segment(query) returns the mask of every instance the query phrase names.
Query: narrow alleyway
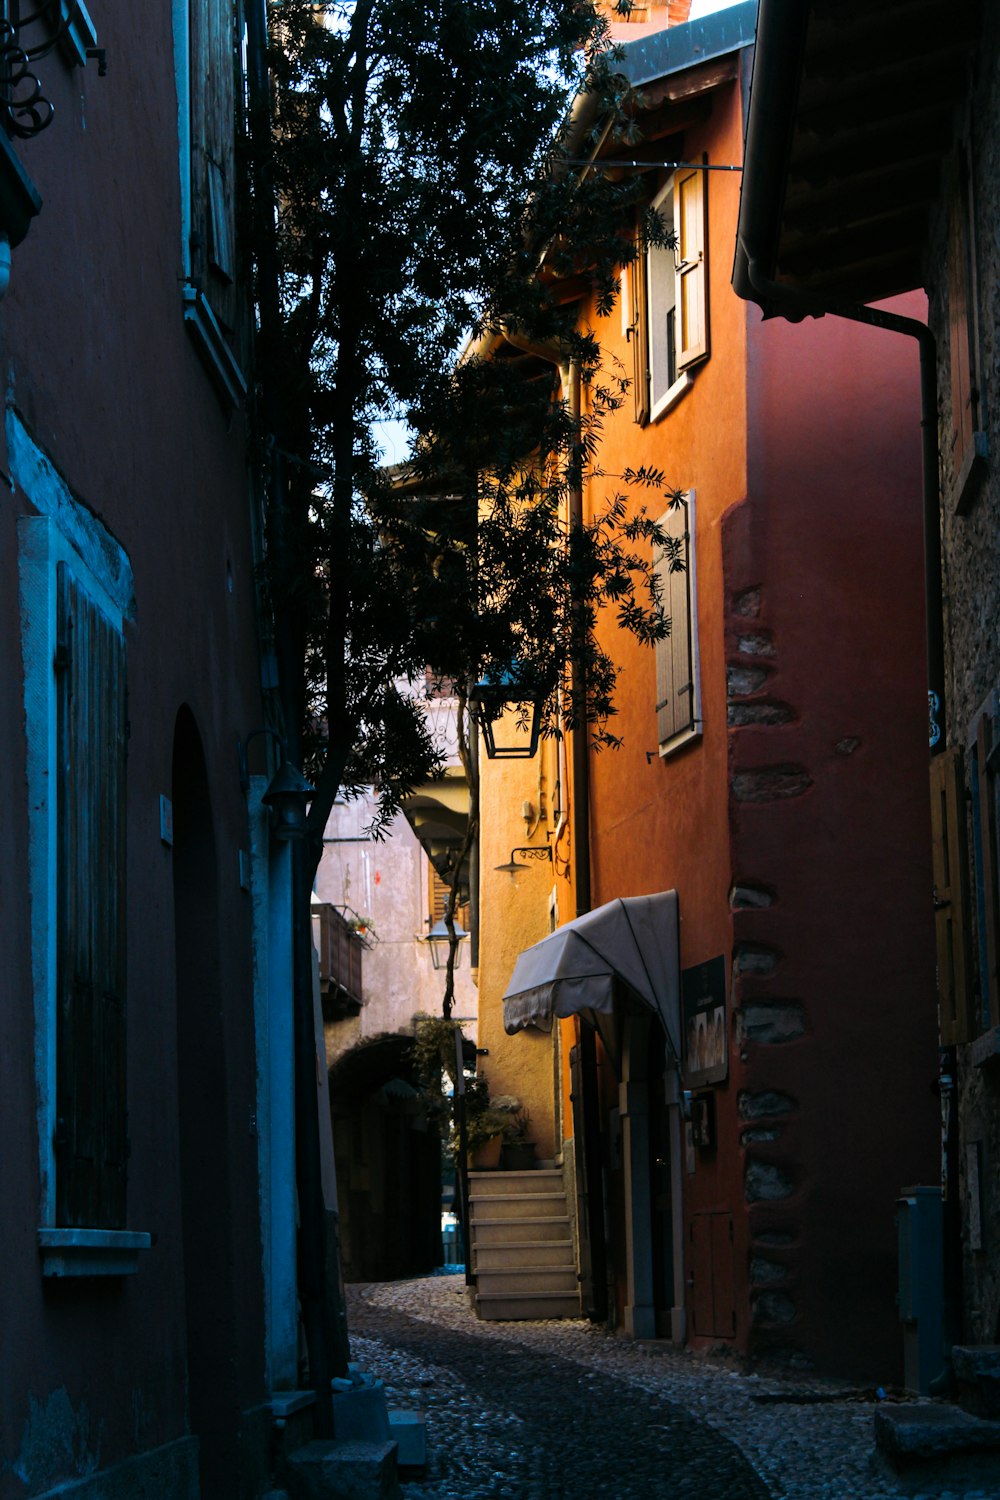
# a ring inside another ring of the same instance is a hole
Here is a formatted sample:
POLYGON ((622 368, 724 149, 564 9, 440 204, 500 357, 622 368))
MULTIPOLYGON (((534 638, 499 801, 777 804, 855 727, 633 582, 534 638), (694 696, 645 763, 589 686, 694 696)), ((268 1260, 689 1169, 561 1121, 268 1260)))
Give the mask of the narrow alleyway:
POLYGON ((406 1500, 662 1500, 876 1500, 903 1494, 921 1500, 996 1500, 1000 1495, 1000 1475, 995 1489, 922 1490, 918 1479, 903 1484, 874 1458, 871 1402, 857 1399, 827 1399, 834 1390, 818 1381, 745 1376, 723 1362, 699 1360, 661 1345, 646 1347, 612 1337, 584 1322, 480 1323, 469 1307, 463 1277, 453 1275, 348 1288, 352 1357, 385 1382, 390 1404, 423 1409, 427 1419, 429 1462, 425 1476, 403 1484, 406 1500))

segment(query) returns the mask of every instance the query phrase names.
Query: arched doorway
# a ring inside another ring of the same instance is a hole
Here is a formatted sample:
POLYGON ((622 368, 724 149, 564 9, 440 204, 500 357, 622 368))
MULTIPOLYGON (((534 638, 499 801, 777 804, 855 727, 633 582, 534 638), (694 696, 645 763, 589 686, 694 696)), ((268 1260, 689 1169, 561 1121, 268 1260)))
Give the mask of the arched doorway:
POLYGON ((189 1425, 199 1440, 201 1493, 208 1500, 232 1494, 238 1471, 239 1406, 236 1375, 236 1344, 230 1191, 226 1053, 218 935, 217 858, 205 758, 193 714, 184 706, 176 719, 172 764, 174 925, 175 929, 178 1117, 189 1407, 189 1425))
POLYGON ((388 1280, 426 1274, 441 1264, 441 1150, 439 1133, 424 1113, 410 1056, 411 1038, 388 1034, 359 1043, 341 1055, 329 1069, 329 1084, 335 1146, 344 1277, 347 1282, 388 1280))

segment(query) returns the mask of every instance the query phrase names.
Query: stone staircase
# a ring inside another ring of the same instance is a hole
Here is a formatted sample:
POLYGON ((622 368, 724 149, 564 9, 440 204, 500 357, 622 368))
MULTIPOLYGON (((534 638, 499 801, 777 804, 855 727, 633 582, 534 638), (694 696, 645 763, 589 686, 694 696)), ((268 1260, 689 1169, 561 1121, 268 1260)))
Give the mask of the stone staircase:
POLYGON ((572 1235, 561 1168, 540 1167, 532 1170, 471 1172, 469 1176, 470 1214, 473 1267, 477 1279, 476 1308, 481 1319, 514 1320, 581 1317, 581 1306, 572 1235))

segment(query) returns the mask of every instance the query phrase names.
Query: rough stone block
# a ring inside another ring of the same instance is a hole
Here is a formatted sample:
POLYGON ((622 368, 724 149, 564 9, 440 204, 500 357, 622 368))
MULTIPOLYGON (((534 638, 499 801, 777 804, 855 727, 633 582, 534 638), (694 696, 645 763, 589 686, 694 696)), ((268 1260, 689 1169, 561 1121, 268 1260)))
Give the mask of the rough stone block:
POLYGON ((317 1440, 307 1444, 291 1455, 288 1461, 286 1484, 292 1500, 403 1500, 396 1471, 396 1442, 330 1441, 317 1440))
POLYGON ((763 944, 749 943, 736 944, 733 953, 733 970, 737 975, 768 976, 774 973, 781 959, 781 953, 776 949, 763 944))
POLYGON ((1000 1422, 984 1421, 950 1405, 912 1403, 879 1408, 873 1416, 876 1446, 895 1463, 900 1464, 955 1454, 1000 1449, 1000 1422))
POLYGON ((775 1090, 756 1091, 741 1091, 738 1095, 738 1112, 741 1119, 754 1120, 786 1114, 796 1109, 796 1102, 792 1097, 775 1090))
POLYGON ((761 607, 761 590, 755 587, 743 590, 735 594, 732 601, 732 613, 745 618, 753 618, 759 615, 761 607))
POLYGON ((787 1324, 795 1320, 796 1313, 795 1305, 791 1297, 784 1292, 774 1291, 763 1291, 754 1298, 752 1306, 752 1317, 755 1324, 787 1324))
POLYGON ((755 666, 730 665, 727 670, 727 689, 729 698, 739 698, 748 697, 762 688, 768 677, 768 669, 755 666))
POLYGON ((779 1200, 791 1196, 795 1190, 795 1185, 790 1175, 775 1163, 753 1160, 748 1163, 745 1174, 744 1185, 746 1201, 750 1203, 779 1200))
POLYGON ((797 715, 791 705, 784 701, 772 699, 762 699, 746 702, 730 702, 727 711, 727 724, 732 728, 752 726, 772 727, 791 723, 797 715))
POLYGON ((380 1386, 359 1386, 343 1391, 334 1391, 332 1397, 334 1434, 337 1441, 357 1440, 369 1442, 384 1442, 390 1438, 390 1427, 384 1388, 380 1386))
POLYGON ((729 901, 732 910, 751 910, 764 909, 773 905, 774 899, 774 892, 763 886, 746 881, 734 883, 730 891, 729 901))
POLYGON ((398 1445, 398 1464, 402 1469, 425 1468, 427 1459, 426 1421, 423 1412, 408 1409, 390 1408, 388 1413, 391 1435, 398 1445))
POLYGON ((795 764, 784 764, 744 770, 735 774, 731 778, 731 791, 735 801, 756 803, 784 800, 801 796, 812 787, 813 781, 808 772, 803 766, 795 764))
POLYGON ((776 1127, 769 1127, 755 1126, 742 1131, 740 1135, 740 1144, 746 1146, 754 1144, 771 1142, 779 1138, 781 1133, 780 1129, 776 1127))
POLYGON ((774 642, 770 632, 761 631, 745 632, 737 638, 737 650, 744 655, 771 657, 775 654, 774 642))
POLYGON ((804 1034, 806 1027, 804 1007, 799 1001, 755 1001, 739 1007, 736 1012, 737 1034, 741 1044, 744 1040, 764 1044, 780 1044, 794 1039, 804 1034))
POLYGON ((767 1286, 777 1285, 786 1280, 788 1273, 788 1268, 781 1264, 755 1255, 751 1260, 749 1269, 751 1282, 758 1285, 767 1286))
POLYGON ((961 1404, 981 1417, 1000 1418, 1000 1344, 973 1346, 953 1346, 951 1353, 952 1364, 960 1389, 961 1404))

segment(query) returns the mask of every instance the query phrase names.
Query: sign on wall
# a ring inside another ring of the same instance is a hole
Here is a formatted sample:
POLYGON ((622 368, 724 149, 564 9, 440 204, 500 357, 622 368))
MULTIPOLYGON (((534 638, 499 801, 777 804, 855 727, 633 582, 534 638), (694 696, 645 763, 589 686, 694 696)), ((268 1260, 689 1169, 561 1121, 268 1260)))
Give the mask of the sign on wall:
POLYGON ((682 998, 684 1022, 684 1070, 686 1087, 693 1088, 726 1080, 728 1066, 728 1034, 726 1020, 726 970, 725 957, 721 955, 701 964, 682 970, 682 998))

